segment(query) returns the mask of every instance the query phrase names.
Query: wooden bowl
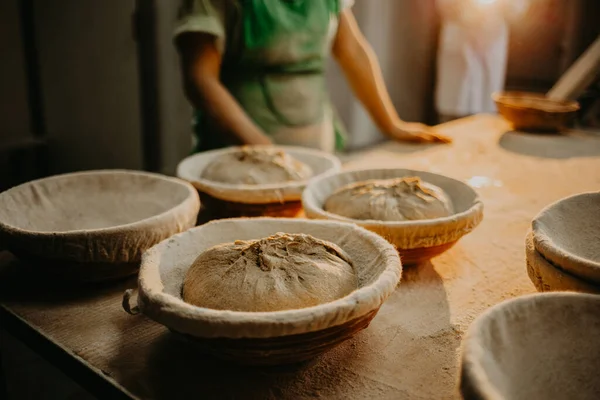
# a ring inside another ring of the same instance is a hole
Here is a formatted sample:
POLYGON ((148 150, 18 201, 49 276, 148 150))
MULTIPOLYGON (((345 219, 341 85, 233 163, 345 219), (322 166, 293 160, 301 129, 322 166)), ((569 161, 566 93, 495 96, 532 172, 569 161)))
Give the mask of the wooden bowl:
MULTIPOLYGON (((138 308, 142 313, 173 331, 207 353, 242 364, 269 365, 297 363, 319 355, 351 337, 368 326, 385 300, 395 289, 401 277, 401 261, 394 247, 377 235, 352 224, 329 221, 315 221, 300 219, 263 218, 225 219, 209 223, 174 236, 152 248, 144 255, 138 281, 138 308), (188 269, 200 253, 215 245, 232 241, 257 239, 269 236, 278 232, 304 233, 335 243, 352 258, 359 283, 358 289, 343 298, 316 306, 299 309, 271 312, 245 312, 200 308, 184 302, 181 294, 183 281, 188 269)), ((131 310, 127 292, 123 303, 125 308, 131 310)))
POLYGON ((564 270, 558 266, 554 265, 534 248, 533 236, 530 231, 526 238, 526 260, 528 276, 531 280, 538 291, 542 292, 561 291, 570 291, 596 294, 600 294, 600 285, 587 281, 564 270))
POLYGON ((207 220, 225 218, 248 217, 257 217, 264 216, 290 218, 298 217, 302 212, 302 206, 301 201, 290 201, 281 203, 259 204, 251 204, 221 200, 206 193, 200 192, 202 200, 203 212, 207 220))
POLYGON ((515 130, 529 131, 550 132, 558 131, 566 127, 575 116, 579 108, 579 104, 575 101, 562 101, 550 99, 541 94, 524 92, 501 92, 493 94, 493 99, 497 107, 499 113, 506 119, 513 124, 515 130))
POLYGON ((302 201, 305 214, 309 218, 351 222, 376 233, 382 236, 397 248, 405 266, 422 263, 448 250, 463 236, 472 231, 481 221, 483 217, 483 205, 474 189, 462 182, 448 177, 427 172, 403 169, 374 169, 368 170, 346 171, 328 175, 311 180, 304 191, 302 201), (425 220, 407 221, 397 221, 355 220, 325 211, 323 206, 328 197, 339 188, 352 183, 373 179, 387 179, 418 176, 423 180, 439 187, 445 191, 452 201, 455 213, 448 217, 425 220))
MULTIPOLYGON (((277 184, 259 185, 235 185, 211 181, 201 178, 203 169, 217 157, 227 153, 239 151, 241 147, 232 147, 196 154, 188 157, 179 164, 177 170, 177 176, 193 184, 199 192, 207 219, 218 218, 253 217, 261 216, 284 217, 296 217, 301 210, 301 195, 307 181, 295 181, 277 184)), ((334 155, 316 150, 291 146, 275 146, 291 156, 311 167, 314 177, 337 171, 341 168, 341 163, 334 155)), ((264 146, 252 146, 259 148, 264 146)))
POLYGON ((174 234, 194 226, 199 208, 198 195, 192 185, 178 179, 138 171, 104 170, 59 175, 27 183, 13 188, 0 194, 0 237, 10 251, 19 257, 30 262, 42 272, 63 280, 84 281, 100 281, 120 278, 134 274, 138 269, 142 253, 150 247, 174 234))
POLYGON ((456 241, 451 242, 436 246, 426 247, 411 249, 403 249, 399 251, 404 266, 411 265, 415 265, 420 264, 440 255, 448 250, 454 246, 458 242, 456 241))
POLYGON ((554 265, 569 273, 583 280, 600 286, 600 192, 578 194, 562 199, 544 208, 532 221, 532 238, 535 249, 546 259, 554 265))
POLYGON ((244 338, 240 339, 218 338, 200 338, 172 331, 176 335, 204 353, 242 365, 268 366, 294 364, 304 362, 314 358, 334 348, 369 326, 370 322, 377 314, 379 308, 360 317, 337 326, 313 332, 272 338, 244 338))
POLYGON ((600 296, 576 293, 556 292, 530 295, 506 301, 487 310, 473 322, 463 340, 459 386, 463 398, 469 400, 497 400, 504 399, 519 400, 523 399, 586 400, 598 399, 600 395, 600 380, 597 376, 600 369, 600 312, 600 296))

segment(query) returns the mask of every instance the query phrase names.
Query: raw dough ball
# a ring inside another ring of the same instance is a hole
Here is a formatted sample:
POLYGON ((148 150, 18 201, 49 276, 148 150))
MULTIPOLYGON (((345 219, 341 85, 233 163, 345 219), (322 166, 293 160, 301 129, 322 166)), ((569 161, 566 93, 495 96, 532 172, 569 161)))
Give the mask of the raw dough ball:
POLYGON ((453 211, 451 200, 441 188, 422 181, 417 177, 402 178, 379 180, 371 180, 354 183, 343 187, 334 192, 325 202, 324 210, 348 218, 362 220, 397 221, 432 219, 451 215, 453 211))
POLYGON ((312 176, 312 168, 280 150, 275 148, 261 148, 244 147, 240 151, 224 154, 216 158, 206 166, 202 173, 202 178, 213 181, 232 184, 266 184, 283 183, 291 181, 300 181, 308 179, 312 176))
POLYGON ((305 234, 289 234, 280 233, 258 240, 234 242, 215 246, 203 252, 189 269, 183 285, 183 300, 197 306, 222 310, 265 312, 304 308, 330 302, 348 295, 357 288, 358 282, 353 266, 347 254, 336 245, 305 234))

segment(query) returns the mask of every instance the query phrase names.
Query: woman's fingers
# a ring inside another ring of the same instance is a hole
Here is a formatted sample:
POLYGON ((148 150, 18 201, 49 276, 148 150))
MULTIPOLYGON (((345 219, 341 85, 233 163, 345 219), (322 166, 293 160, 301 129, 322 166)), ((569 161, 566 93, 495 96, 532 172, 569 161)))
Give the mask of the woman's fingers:
POLYGON ((403 141, 421 143, 451 143, 452 139, 435 131, 435 130, 428 126, 420 123, 408 123, 400 127, 399 132, 395 137, 399 140, 403 141))
POLYGON ((452 143, 452 139, 449 137, 438 133, 434 133, 430 135, 432 135, 434 142, 445 143, 452 143))
POLYGON ((431 129, 429 129, 424 132, 422 132, 417 136, 422 140, 420 141, 435 143, 452 143, 452 139, 449 137, 438 133, 431 129))

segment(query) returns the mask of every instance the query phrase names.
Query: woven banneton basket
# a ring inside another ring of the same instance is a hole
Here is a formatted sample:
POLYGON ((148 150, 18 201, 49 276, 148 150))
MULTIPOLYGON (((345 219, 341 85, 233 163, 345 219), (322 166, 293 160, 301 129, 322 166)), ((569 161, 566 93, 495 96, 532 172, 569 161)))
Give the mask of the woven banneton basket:
MULTIPOLYGON (((174 236, 152 248, 144 255, 139 275, 137 308, 145 315, 162 324, 207 353, 242 364, 271 365, 296 363, 310 359, 334 347, 368 326, 387 297, 391 295, 400 279, 402 267, 397 253, 393 247, 380 237, 353 224, 299 219, 269 218, 251 218, 247 219, 226 219, 212 222, 174 236), (337 244, 351 257, 360 284, 357 290, 338 300, 307 308, 272 312, 242 312, 210 309, 193 306, 182 300, 182 287, 187 271, 200 253, 217 244, 267 237, 279 232, 307 234, 337 244)), ((124 308, 132 313, 132 308, 129 304, 131 292, 125 292, 124 308)))
MULTIPOLYGON (((283 184, 255 185, 235 185, 215 182, 200 178, 204 168, 217 157, 227 153, 239 151, 240 147, 230 147, 196 154, 186 158, 178 165, 177 176, 193 184, 199 192, 202 200, 203 212, 207 214, 207 219, 214 218, 270 216, 275 217, 296 217, 302 212, 301 195, 307 181, 296 181, 283 184)), ((342 164, 334 155, 316 150, 291 146, 275 146, 291 156, 311 167, 314 177, 340 170, 342 164)))
POLYGON ((557 292, 530 295, 506 301, 487 310, 473 322, 463 340, 460 380, 460 390, 465 400, 548 400, 594 400, 600 398, 600 380, 597 375, 600 367, 600 296, 587 294, 557 292))
POLYGON ((417 264, 428 260, 444 252, 453 246, 461 237, 470 232, 480 223, 483 217, 483 204, 474 189, 464 183, 454 179, 440 175, 426 172, 403 169, 375 169, 369 170, 346 171, 311 180, 304 192, 302 197, 304 212, 308 218, 334 220, 354 223, 380 235, 396 246, 400 254, 404 265, 417 264), (423 180, 439 187, 445 191, 452 201, 455 213, 447 217, 425 220, 392 222, 388 221, 362 220, 355 220, 328 212, 323 209, 323 205, 329 196, 336 190, 348 184, 373 179, 386 179, 418 176, 423 180))
POLYGON ((571 291, 595 294, 600 294, 600 285, 593 282, 587 281, 566 271, 558 266, 554 265, 535 249, 531 230, 526 237, 526 259, 528 276, 531 280, 538 291, 542 292, 559 291, 571 291))
POLYGON ((549 132, 558 131, 566 127, 575 116, 580 107, 576 101, 561 101, 548 98, 541 94, 522 92, 503 92, 493 94, 493 98, 500 114, 506 119, 513 124, 515 130, 549 132))
POLYGON ((132 275, 138 270, 142 252, 172 235, 194 226, 200 205, 198 195, 193 186, 182 180, 145 172, 118 170, 100 170, 59 175, 30 182, 0 193, 0 241, 12 252, 19 257, 30 262, 42 272, 63 280, 88 282, 110 280, 132 275))
POLYGON ((532 221, 532 238, 535 249, 546 259, 563 270, 583 280, 600 286, 600 192, 578 194, 562 199, 544 208, 532 221))

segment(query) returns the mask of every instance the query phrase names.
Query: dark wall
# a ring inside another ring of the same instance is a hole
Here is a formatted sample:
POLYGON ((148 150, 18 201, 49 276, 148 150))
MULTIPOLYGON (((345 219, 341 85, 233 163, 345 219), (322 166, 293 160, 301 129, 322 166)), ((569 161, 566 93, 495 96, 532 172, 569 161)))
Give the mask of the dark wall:
POLYGON ((567 69, 585 50, 600 33, 600 0, 531 0, 531 6, 524 19, 527 23, 515 24, 511 27, 511 33, 507 74, 507 88, 512 89, 534 90, 544 92, 550 89, 567 69))

